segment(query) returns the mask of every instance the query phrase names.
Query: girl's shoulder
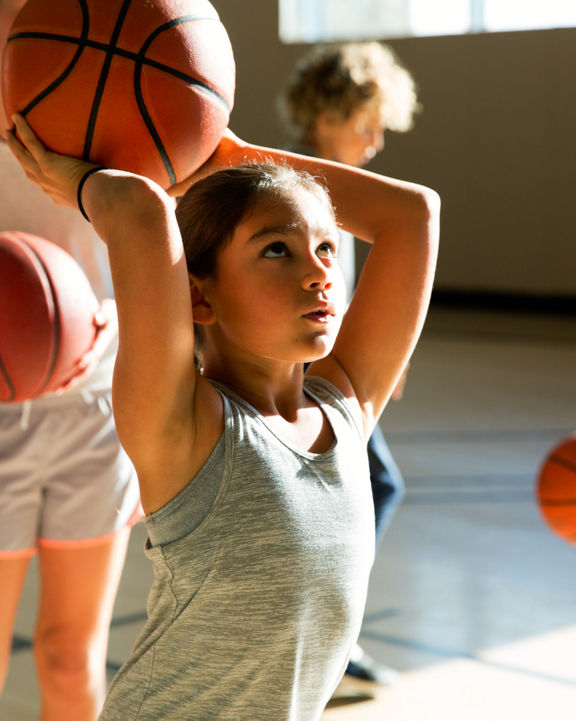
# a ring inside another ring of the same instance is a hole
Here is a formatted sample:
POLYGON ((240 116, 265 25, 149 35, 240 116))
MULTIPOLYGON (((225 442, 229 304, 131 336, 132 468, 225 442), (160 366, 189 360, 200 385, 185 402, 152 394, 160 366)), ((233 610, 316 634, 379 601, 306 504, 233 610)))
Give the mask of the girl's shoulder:
POLYGON ((341 394, 361 429, 361 433, 367 442, 372 432, 376 419, 373 412, 373 408, 369 398, 361 400, 353 383, 343 364, 339 360, 333 352, 325 357, 310 364, 305 377, 316 377, 341 394))

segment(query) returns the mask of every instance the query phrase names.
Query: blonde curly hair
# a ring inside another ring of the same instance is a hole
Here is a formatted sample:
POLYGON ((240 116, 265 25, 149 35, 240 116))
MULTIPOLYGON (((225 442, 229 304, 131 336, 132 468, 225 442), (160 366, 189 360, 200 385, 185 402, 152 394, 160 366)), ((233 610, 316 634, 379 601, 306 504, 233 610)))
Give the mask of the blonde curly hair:
POLYGON ((288 130, 300 141, 313 134, 317 118, 326 110, 343 122, 359 109, 375 105, 380 107, 385 126, 390 130, 404 132, 412 128, 414 114, 421 109, 417 100, 415 83, 411 75, 401 64, 392 50, 378 41, 318 46, 298 62, 279 101, 279 109, 288 130))

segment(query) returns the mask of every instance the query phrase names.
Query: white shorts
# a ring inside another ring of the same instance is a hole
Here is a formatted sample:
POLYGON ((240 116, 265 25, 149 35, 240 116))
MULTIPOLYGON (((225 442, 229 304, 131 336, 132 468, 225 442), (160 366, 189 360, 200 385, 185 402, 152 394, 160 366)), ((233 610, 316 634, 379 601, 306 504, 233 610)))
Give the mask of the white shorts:
POLYGON ((57 548, 77 548, 105 543, 116 531, 142 518, 136 474, 131 463, 119 443, 114 424, 109 392, 99 392, 87 400, 80 393, 36 400, 28 404, 0 404, 0 559, 31 556, 38 546, 57 548))

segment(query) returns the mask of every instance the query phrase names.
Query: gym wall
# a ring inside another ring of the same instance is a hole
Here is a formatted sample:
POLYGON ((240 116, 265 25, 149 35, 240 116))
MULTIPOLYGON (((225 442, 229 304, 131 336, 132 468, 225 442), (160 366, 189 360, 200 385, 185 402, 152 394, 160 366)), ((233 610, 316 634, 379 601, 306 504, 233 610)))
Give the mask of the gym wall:
MULTIPOLYGON (((416 78, 423 110, 410 134, 386 133, 386 150, 368 166, 374 171, 428 184, 440 192, 443 202, 441 253, 436 281, 436 290, 576 299, 576 248, 573 210, 576 187, 576 94, 573 90, 573 75, 576 64, 576 29, 400 39, 389 42, 416 78)), ((275 111, 275 97, 297 59, 307 48, 301 45, 284 45, 279 41, 277 0, 213 0, 232 39, 237 65, 237 99, 230 126, 247 140, 267 145, 282 145, 286 140, 275 111)))

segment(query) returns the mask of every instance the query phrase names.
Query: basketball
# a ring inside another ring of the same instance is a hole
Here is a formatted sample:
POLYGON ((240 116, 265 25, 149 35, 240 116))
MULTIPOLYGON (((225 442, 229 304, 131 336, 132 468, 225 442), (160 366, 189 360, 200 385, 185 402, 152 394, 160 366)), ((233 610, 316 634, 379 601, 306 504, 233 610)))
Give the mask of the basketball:
POLYGON ((227 126, 233 103, 235 84, 235 65, 230 41, 214 7, 205 0, 28 0, 12 24, 3 59, 2 90, 7 117, 19 111, 46 147, 57 152, 82 158, 103 166, 130 171, 151 178, 165 188, 185 179, 207 160, 217 146, 227 126))
POLYGON ((83 271, 69 254, 51 242, 27 233, 9 231, 0 233, 0 402, 7 403, 28 400, 56 390, 73 375, 75 364, 92 345, 96 331, 93 318, 99 304, 83 271))
POLYGON ((537 497, 539 506, 544 519, 554 532, 570 543, 576 543, 576 432, 562 441, 552 449, 546 457, 540 469, 537 486, 537 497))

